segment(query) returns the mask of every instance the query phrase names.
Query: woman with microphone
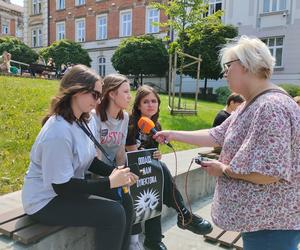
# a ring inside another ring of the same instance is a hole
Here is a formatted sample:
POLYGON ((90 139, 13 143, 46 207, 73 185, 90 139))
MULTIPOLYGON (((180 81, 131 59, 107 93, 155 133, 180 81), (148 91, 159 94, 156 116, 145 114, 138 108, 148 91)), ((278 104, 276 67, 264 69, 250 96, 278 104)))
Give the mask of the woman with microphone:
MULTIPOLYGON (((137 91, 130 119, 126 144, 126 150, 131 151, 154 148, 158 148, 158 144, 152 137, 152 135, 145 134, 138 128, 138 122, 141 117, 146 117, 154 123, 155 129, 159 131, 161 130, 161 126, 158 120, 159 115, 160 99, 158 93, 151 87, 147 85, 140 86, 137 91)), ((211 232, 212 228, 211 224, 202 218, 190 213, 186 206, 180 193, 173 181, 173 179, 165 163, 161 162, 164 178, 164 187, 163 200, 164 204, 175 209, 178 214, 178 219, 177 224, 180 228, 189 230, 197 234, 206 234, 211 232), (173 193, 175 187, 175 198, 173 193)), ((150 219, 145 222, 145 236, 146 236, 144 244, 148 249, 155 250, 162 250, 168 248, 163 244, 162 240, 161 217, 159 216, 154 218, 150 219)), ((141 229, 140 225, 134 225, 133 231, 136 233, 141 233, 141 229)), ((154 158, 161 160, 161 153, 157 150, 154 154, 154 158)))
POLYGON ((297 250, 300 242, 300 122, 300 110, 294 100, 278 87, 270 82, 275 62, 267 46, 260 39, 243 36, 222 48, 220 55, 224 73, 231 91, 241 94, 245 98, 245 102, 221 125, 209 130, 189 131, 166 131, 158 132, 154 137, 160 142, 175 140, 201 146, 221 146, 222 150, 218 161, 216 160, 202 162, 202 169, 211 175, 217 177, 216 186, 212 208, 212 218, 215 224, 225 230, 242 232, 244 250, 297 250))

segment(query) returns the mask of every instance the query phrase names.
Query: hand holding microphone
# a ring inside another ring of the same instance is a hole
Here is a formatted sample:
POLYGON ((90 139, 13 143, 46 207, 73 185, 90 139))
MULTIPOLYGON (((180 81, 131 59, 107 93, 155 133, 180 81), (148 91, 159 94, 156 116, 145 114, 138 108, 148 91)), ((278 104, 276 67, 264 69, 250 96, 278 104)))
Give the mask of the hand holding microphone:
POLYGON ((149 134, 151 131, 154 136, 152 137, 157 140, 159 143, 163 143, 170 147, 171 148, 173 148, 171 144, 168 141, 168 134, 166 133, 171 133, 167 131, 159 132, 155 129, 155 125, 153 121, 150 119, 146 117, 141 117, 138 122, 138 126, 141 131, 146 134, 149 134))

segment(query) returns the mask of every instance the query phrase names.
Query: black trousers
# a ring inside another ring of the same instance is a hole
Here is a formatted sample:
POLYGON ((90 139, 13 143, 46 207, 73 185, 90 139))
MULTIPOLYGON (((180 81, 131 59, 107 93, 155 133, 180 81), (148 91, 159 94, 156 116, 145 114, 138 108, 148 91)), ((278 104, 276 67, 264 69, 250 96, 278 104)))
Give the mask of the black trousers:
POLYGON ((80 226, 94 227, 96 232, 95 238, 97 250, 127 250, 129 245, 131 232, 133 211, 133 205, 131 197, 127 194, 123 194, 122 198, 119 197, 115 188, 102 195, 103 197, 73 196, 57 196, 44 207, 36 213, 30 216, 32 218, 44 224, 53 225, 80 226))
MULTIPOLYGON (((173 178, 168 168, 165 163, 161 162, 160 162, 162 167, 164 179, 163 200, 163 202, 166 206, 174 208, 178 213, 180 211, 179 210, 185 206, 184 203, 183 198, 173 181, 173 178), (174 193, 175 191, 175 196, 173 193, 173 188, 175 188, 174 193), (176 204, 176 203, 176 201, 179 206, 179 209, 176 204)), ((148 240, 153 241, 162 241, 162 237, 161 216, 158 216, 153 218, 146 221, 145 222, 145 236, 148 240)), ((132 230, 132 234, 138 234, 142 232, 142 228, 140 223, 133 225, 132 230)))

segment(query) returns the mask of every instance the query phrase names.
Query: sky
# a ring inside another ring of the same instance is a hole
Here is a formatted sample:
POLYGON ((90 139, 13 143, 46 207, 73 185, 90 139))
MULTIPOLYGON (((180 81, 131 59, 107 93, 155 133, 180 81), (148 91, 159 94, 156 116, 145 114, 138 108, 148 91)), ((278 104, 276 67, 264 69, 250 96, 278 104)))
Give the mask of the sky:
POLYGON ((24 2, 23 4, 24 0, 11 0, 11 3, 23 6, 24 4, 24 2))

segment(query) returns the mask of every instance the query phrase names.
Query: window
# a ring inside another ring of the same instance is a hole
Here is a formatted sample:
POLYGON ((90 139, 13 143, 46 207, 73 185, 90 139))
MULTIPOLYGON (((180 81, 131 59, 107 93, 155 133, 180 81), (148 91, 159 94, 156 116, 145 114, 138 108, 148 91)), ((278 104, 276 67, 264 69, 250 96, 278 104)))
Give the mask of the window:
POLYGON ((120 36, 123 37, 127 36, 131 36, 132 24, 132 15, 131 11, 125 11, 120 13, 120 36))
POLYGON ((35 16, 35 14, 40 14, 41 12, 41 0, 32 0, 32 12, 35 16))
POLYGON ((59 10, 65 9, 65 0, 56 0, 56 9, 59 10))
POLYGON ((105 73, 106 69, 106 60, 104 56, 100 56, 98 59, 99 67, 99 75, 103 77, 104 77, 106 72, 105 73))
POLYGON ((273 37, 269 38, 265 38, 261 40, 268 46, 271 53, 274 57, 276 60, 275 67, 282 67, 282 62, 283 44, 283 37, 273 37))
POLYGON ((85 0, 75 0, 75 4, 76 6, 80 5, 84 5, 85 4, 85 0))
POLYGON ((222 0, 209 0, 208 5, 208 15, 214 14, 216 12, 220 10, 222 10, 222 0))
POLYGON ((35 28, 37 29, 33 29, 32 32, 32 47, 41 47, 42 45, 42 29, 40 28, 35 28))
POLYGON ((9 32, 9 27, 7 23, 3 23, 5 24, 2 24, 2 34, 8 34, 9 32))
POLYGON ((85 40, 85 20, 83 19, 77 19, 75 25, 76 25, 75 29, 76 35, 75 40, 78 42, 84 42, 85 40))
POLYGON ((65 38, 65 23, 63 22, 59 22, 61 23, 56 23, 56 40, 61 40, 65 38))
POLYGON ((107 39, 107 15, 102 15, 97 17, 97 24, 96 39, 100 40, 103 39, 107 39))
POLYGON ((155 9, 153 9, 149 8, 148 10, 147 8, 147 12, 146 19, 147 17, 146 24, 146 33, 158 33, 159 31, 159 26, 155 26, 154 27, 153 22, 159 22, 159 17, 160 13, 159 10, 155 9))
POLYGON ((264 0, 263 3, 263 12, 265 13, 279 11, 286 10, 286 0, 264 0))

